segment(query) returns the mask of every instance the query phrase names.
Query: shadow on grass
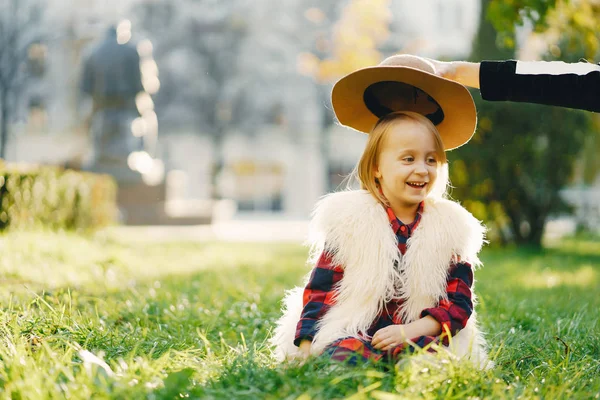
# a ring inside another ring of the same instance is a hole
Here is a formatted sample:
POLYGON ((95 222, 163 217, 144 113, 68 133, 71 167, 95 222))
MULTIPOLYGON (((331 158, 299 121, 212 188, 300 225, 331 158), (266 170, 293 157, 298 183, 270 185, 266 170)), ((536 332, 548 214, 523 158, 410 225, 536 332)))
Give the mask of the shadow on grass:
POLYGON ((355 367, 332 361, 324 357, 320 357, 309 361, 303 364, 293 363, 274 366, 271 361, 261 361, 266 357, 249 353, 228 363, 217 378, 210 380, 204 384, 191 389, 190 393, 192 397, 205 398, 222 398, 226 396, 238 399, 270 398, 275 399, 295 399, 305 394, 309 398, 342 398, 356 393, 357 389, 377 386, 377 390, 392 391, 395 386, 395 378, 396 374, 394 368, 370 363, 355 367))

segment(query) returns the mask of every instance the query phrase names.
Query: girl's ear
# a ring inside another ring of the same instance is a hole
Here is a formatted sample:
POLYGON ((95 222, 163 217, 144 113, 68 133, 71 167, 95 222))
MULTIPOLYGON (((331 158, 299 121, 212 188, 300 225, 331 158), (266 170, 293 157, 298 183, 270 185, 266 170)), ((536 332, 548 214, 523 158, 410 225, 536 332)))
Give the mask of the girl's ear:
POLYGON ((375 165, 374 168, 374 176, 376 179, 380 179, 382 175, 381 174, 377 165, 375 165))

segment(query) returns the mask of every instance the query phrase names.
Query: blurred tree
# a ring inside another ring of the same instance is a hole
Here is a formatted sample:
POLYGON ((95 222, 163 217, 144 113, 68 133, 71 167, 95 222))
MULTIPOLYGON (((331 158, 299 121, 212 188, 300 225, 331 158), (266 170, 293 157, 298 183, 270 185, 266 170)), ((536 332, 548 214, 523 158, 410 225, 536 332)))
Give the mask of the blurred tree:
MULTIPOLYGON (((594 62, 600 61, 600 32, 598 28, 600 24, 600 3, 596 0, 524 0, 516 2, 508 2, 492 0, 488 9, 487 17, 501 34, 498 42, 511 47, 515 45, 512 35, 516 26, 522 25, 528 20, 533 22, 533 30, 526 41, 525 46, 529 43, 541 43, 549 54, 546 58, 558 59, 567 62, 577 62, 584 58, 594 62)), ((600 113, 591 116, 594 121, 594 128, 586 138, 580 158, 577 160, 575 178, 573 184, 592 185, 600 173, 600 158, 596 155, 600 154, 600 113)))
POLYGON ((504 44, 512 48, 515 44, 513 38, 516 26, 523 26, 527 21, 532 23, 534 32, 541 34, 555 44, 567 37, 568 41, 567 51, 571 52, 575 49, 582 50, 577 52, 592 60, 597 55, 600 45, 600 36, 597 31, 600 24, 600 3, 596 0, 525 0, 515 1, 491 0, 487 12, 487 17, 499 33, 499 39, 504 44))
POLYGON ((315 55, 313 71, 315 78, 322 82, 333 82, 345 75, 363 67, 376 65, 381 61, 382 55, 377 49, 389 36, 389 24, 391 20, 391 13, 390 8, 391 0, 352 0, 345 5, 340 18, 333 27, 333 33, 329 49, 330 53, 326 55, 322 53, 315 55))
MULTIPOLYGON (((600 61, 600 32, 598 28, 600 24, 600 2, 592 0, 571 0, 567 1, 559 1, 555 9, 551 10, 547 17, 548 29, 540 33, 534 33, 532 36, 547 43, 551 57, 568 62, 577 62, 584 58, 594 62, 600 61)), ((600 114, 590 114, 593 121, 593 128, 586 137, 584 146, 576 164, 577 174, 573 183, 581 185, 590 185, 594 183, 600 174, 600 120, 600 114)))
POLYGON ((562 59, 571 58, 567 61, 575 61, 577 56, 586 58, 597 61, 600 51, 600 32, 598 28, 600 25, 600 2, 596 0, 573 0, 567 1, 563 0, 558 2, 556 7, 547 17, 549 28, 542 34, 552 39, 555 45, 559 46, 558 50, 562 49, 563 54, 553 55, 562 59))
POLYGON ((6 149, 9 133, 9 123, 17 109, 17 102, 18 94, 25 88, 28 78, 38 72, 35 68, 27 68, 28 60, 36 55, 32 51, 32 46, 41 44, 43 39, 40 29, 40 22, 42 18, 42 2, 35 0, 0 0, 0 158, 4 158, 6 154, 6 149))
MULTIPOLYGON (((448 154, 451 164, 451 179, 455 187, 454 192, 464 203, 476 216, 489 222, 503 241, 513 240, 518 243, 540 247, 544 226, 548 216, 559 211, 565 206, 558 193, 570 180, 575 162, 579 158, 586 136, 591 131, 591 113, 537 105, 484 102, 476 95, 479 121, 477 131, 470 144, 448 154)), ((483 0, 481 23, 475 42, 471 58, 475 60, 507 59, 515 57, 512 49, 498 47, 498 33, 485 17, 489 1, 483 0)))
MULTIPOLYGON (((344 3, 339 19, 335 18, 335 9, 331 6, 322 10, 326 3, 322 4, 321 8, 313 7, 307 10, 306 17, 322 27, 308 51, 300 54, 298 60, 300 72, 313 78, 318 86, 318 91, 321 103, 326 104, 330 111, 330 88, 332 83, 343 76, 358 69, 379 64, 383 56, 377 48, 389 37, 389 24, 392 18, 390 8, 391 0, 350 0, 344 3), (330 22, 326 27, 322 25, 323 19, 330 22)), ((332 112, 323 113, 321 128, 321 150, 322 156, 326 163, 326 187, 328 191, 333 189, 329 169, 330 150, 328 133, 334 122, 334 116, 332 112)))
MULTIPOLYGON (((234 125, 234 110, 240 98, 238 79, 240 64, 239 53, 247 32, 247 2, 243 0, 209 0, 205 1, 183 0, 158 0, 150 2, 143 1, 135 7, 134 11, 142 27, 154 41, 156 62, 161 65, 163 89, 156 97, 156 107, 181 107, 183 112, 190 110, 200 130, 209 134, 214 144, 213 183, 223 166, 223 151, 222 147, 225 133, 234 125), (185 65, 191 62, 193 66, 185 65)), ((219 197, 215 191, 212 197, 219 197)))
POLYGON ((524 25, 525 21, 530 21, 534 23, 537 30, 544 30, 548 27, 547 22, 547 16, 556 6, 556 4, 562 0, 524 0, 514 1, 492 0, 489 4, 487 11, 487 17, 492 23, 495 29, 501 34, 509 33, 510 34, 514 33, 515 27, 524 25))

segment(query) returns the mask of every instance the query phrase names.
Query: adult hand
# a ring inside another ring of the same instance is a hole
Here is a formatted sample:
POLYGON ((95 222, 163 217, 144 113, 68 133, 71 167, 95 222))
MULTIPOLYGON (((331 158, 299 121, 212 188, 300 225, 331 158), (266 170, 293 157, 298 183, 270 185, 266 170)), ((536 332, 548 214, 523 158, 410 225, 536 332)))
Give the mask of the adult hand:
POLYGON ((476 63, 460 61, 445 62, 427 58, 425 59, 432 63, 435 68, 437 75, 447 79, 452 80, 466 86, 474 88, 480 88, 479 75, 480 63, 476 63))
POLYGON ((437 75, 451 80, 458 81, 457 64, 453 62, 445 62, 432 59, 423 57, 428 61, 434 66, 437 75))

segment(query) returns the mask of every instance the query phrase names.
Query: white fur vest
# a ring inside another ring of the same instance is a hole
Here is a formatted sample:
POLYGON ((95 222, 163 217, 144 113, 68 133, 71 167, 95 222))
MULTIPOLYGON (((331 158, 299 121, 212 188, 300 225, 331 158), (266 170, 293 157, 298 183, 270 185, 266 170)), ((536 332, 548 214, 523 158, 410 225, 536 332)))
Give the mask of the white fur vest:
MULTIPOLYGON (((454 256, 458 256, 475 267, 481 265, 477 255, 484 241, 484 227, 469 212, 453 201, 437 198, 428 198, 425 202, 421 220, 407 243, 407 251, 403 257, 398 249, 397 238, 391 228, 384 207, 366 190, 336 192, 326 196, 317 203, 311 223, 308 243, 311 248, 309 263, 314 264, 325 248, 332 254, 334 264, 344 266, 344 275, 337 288, 335 303, 317 324, 317 332, 310 351, 319 355, 327 345, 340 338, 352 336, 358 337, 361 332, 366 332, 387 302, 395 297, 404 299, 402 311, 403 320, 407 323, 417 320, 422 310, 437 306, 439 300, 447 297, 446 290, 448 269, 454 256), (395 261, 401 268, 394 268, 395 261)), ((301 316, 303 287, 296 287, 286 293, 283 303, 283 315, 278 321, 271 341, 277 360, 300 356, 298 348, 293 344, 296 326, 301 316)), ((460 357, 466 357, 482 367, 489 367, 483 336, 478 329, 474 310, 465 328, 452 338, 449 351, 460 357)), ((477 301, 473 292, 473 305, 477 301)))

